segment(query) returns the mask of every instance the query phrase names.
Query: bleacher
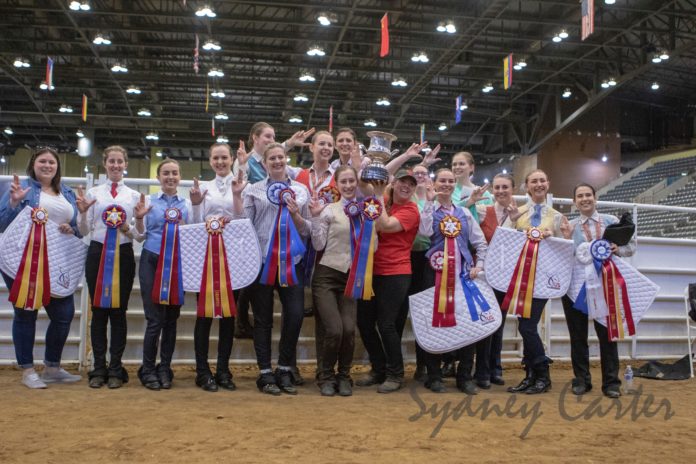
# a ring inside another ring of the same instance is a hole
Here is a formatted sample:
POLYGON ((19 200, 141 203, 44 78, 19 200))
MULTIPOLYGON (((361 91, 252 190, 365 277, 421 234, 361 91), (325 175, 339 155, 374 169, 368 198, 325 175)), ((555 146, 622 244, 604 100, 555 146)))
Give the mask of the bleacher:
MULTIPOLYGON (((599 200, 633 203, 638 196, 664 180, 674 180, 692 173, 696 170, 696 156, 688 157, 657 162, 642 172, 620 184, 608 192, 600 196, 599 200)), ((696 238, 696 214, 691 214, 669 211, 649 211, 640 213, 638 219, 638 235, 643 236, 669 237, 676 238, 696 238)), ((675 206, 696 207, 696 181, 691 181, 657 203, 659 204, 675 206)), ((619 216, 623 211, 608 210, 603 212, 619 216)))

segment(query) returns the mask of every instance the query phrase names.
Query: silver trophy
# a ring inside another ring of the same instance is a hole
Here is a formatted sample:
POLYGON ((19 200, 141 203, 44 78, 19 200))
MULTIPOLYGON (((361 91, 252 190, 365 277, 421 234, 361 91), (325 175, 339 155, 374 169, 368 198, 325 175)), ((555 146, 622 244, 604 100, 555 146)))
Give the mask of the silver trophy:
POLYGON ((367 167, 362 170, 361 176, 361 180, 368 183, 385 183, 389 181, 389 174, 387 170, 384 166, 391 156, 391 144, 398 139, 395 135, 389 133, 378 131, 372 131, 367 133, 370 138, 370 144, 367 150, 367 156, 371 159, 371 163, 367 167))

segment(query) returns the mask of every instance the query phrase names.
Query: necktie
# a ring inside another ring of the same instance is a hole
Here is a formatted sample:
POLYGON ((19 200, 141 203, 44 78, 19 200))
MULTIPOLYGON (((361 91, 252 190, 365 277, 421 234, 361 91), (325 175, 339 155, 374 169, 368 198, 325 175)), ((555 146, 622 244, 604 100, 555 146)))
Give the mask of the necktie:
POLYGON ((226 194, 227 188, 227 184, 226 179, 224 179, 216 178, 216 185, 218 189, 218 190, 223 196, 226 194))
POLYGON ((118 194, 117 189, 118 183, 113 182, 111 186, 111 194, 113 198, 116 198, 117 194, 118 194))
POLYGON ((542 205, 534 205, 534 212, 532 216, 531 217, 531 223, 532 227, 539 227, 541 223, 541 213, 542 205))

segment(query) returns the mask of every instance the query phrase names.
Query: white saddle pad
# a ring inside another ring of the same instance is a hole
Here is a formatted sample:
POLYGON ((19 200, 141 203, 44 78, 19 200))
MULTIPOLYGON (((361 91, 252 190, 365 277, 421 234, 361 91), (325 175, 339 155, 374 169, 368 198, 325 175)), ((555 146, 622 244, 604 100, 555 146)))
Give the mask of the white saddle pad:
POLYGON ((491 308, 488 312, 488 318, 481 318, 481 311, 478 307, 479 321, 472 321, 459 278, 455 282, 455 309, 456 327, 432 327, 435 288, 433 287, 409 297, 409 304, 412 327, 418 344, 426 351, 432 353, 446 353, 472 344, 494 333, 502 323, 502 315, 491 287, 482 278, 478 278, 474 281, 491 308))
MULTIPOLYGON (((249 219, 241 219, 228 222, 223 231, 223 237, 233 290, 243 288, 253 283, 259 273, 261 265, 261 256, 259 242, 255 231, 249 219)), ((199 292, 208 238, 205 223, 194 224, 181 226, 180 230, 182 270, 184 290, 190 292, 199 292)))
MULTIPOLYGON (((79 238, 59 232, 57 223, 51 221, 49 216, 49 220, 46 224, 46 234, 48 258, 48 264, 51 287, 51 295, 55 297, 66 297, 72 295, 76 290, 82 278, 88 246, 79 238)), ((27 205, 17 216, 5 231, 0 239, 0 269, 11 277, 16 276, 32 224, 31 215, 32 208, 27 205)))
MULTIPOLYGON (((545 299, 552 298, 559 298, 566 294, 571 280, 572 271, 574 264, 574 246, 572 241, 553 237, 541 240, 539 247, 533 297, 545 299)), ((506 292, 511 280, 520 254, 528 236, 523 232, 512 229, 497 227, 488 249, 484 265, 485 275, 488 282, 492 287, 500 291, 506 292)))
MULTIPOLYGON (((612 259, 626 282, 632 317, 635 325, 637 325, 652 304, 660 287, 638 271, 630 264, 614 254, 611 259, 612 259)), ((574 268, 572 281, 567 295, 575 302, 585 281, 584 276, 584 264, 577 262, 574 268)), ((598 318, 596 321, 605 326, 607 323, 606 318, 598 318)), ((628 329, 624 321, 624 333, 628 333, 628 329)))

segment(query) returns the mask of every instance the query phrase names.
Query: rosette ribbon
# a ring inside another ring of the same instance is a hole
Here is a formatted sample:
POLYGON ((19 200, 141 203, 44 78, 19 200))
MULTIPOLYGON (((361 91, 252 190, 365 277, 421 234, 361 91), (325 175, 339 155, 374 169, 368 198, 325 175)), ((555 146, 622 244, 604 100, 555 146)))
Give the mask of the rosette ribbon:
MULTIPOLYGON (((376 197, 368 197, 363 200, 359 209, 363 220, 359 232, 359 237, 354 248, 353 257, 344 293, 347 297, 369 301, 374 295, 372 284, 373 276, 373 262, 377 236, 374 221, 380 217, 383 211, 383 206, 376 197)), ((351 232, 355 231, 356 225, 350 211, 345 210, 351 219, 351 232)), ((346 208, 352 208, 350 202, 346 208)))
POLYGON ((197 317, 214 318, 235 317, 237 312, 234 299, 230 273, 228 267, 225 247, 222 234, 225 226, 224 220, 213 217, 206 220, 206 229, 208 233, 208 238, 198 301, 197 306, 197 317))
POLYGON ((511 280, 501 307, 501 309, 514 311, 514 314, 523 318, 527 318, 531 317, 531 307, 534 289, 539 246, 543 235, 540 229, 533 227, 527 231, 527 239, 520 254, 511 280))
POLYGON ((164 214, 165 220, 160 249, 152 291, 151 295, 152 301, 161 305, 183 305, 184 301, 184 292, 181 280, 182 275, 179 230, 179 226, 182 216, 181 211, 177 208, 172 207, 167 209, 164 214))
POLYGON ((106 232, 101 254, 99 267, 93 300, 93 305, 102 308, 120 308, 120 244, 119 227, 126 221, 127 217, 125 209, 116 203, 107 207, 102 214, 102 220, 106 227, 106 232))
MULTIPOLYGON (((450 215, 445 215, 439 222, 439 229, 444 237, 444 245, 442 253, 437 252, 431 255, 431 265, 436 272, 435 287, 435 294, 432 323, 432 327, 456 327, 455 309, 456 256, 459 252, 456 239, 460 235, 462 227, 461 221, 457 217, 450 215)), ((474 308, 474 315, 477 316, 474 308)))
POLYGON ((635 335, 635 325, 633 320, 626 282, 612 258, 611 244, 605 239, 593 240, 589 245, 581 244, 578 248, 576 254, 578 260, 585 265, 585 283, 581 289, 573 306, 593 319, 606 318, 609 341, 615 341, 625 337, 623 320, 625 320, 629 336, 635 335))
POLYGON ((360 207, 360 205, 357 201, 353 200, 344 205, 344 212, 349 219, 350 223, 350 235, 351 257, 354 256, 355 250, 359 243, 362 226, 362 213, 360 207))
POLYGON ((9 300, 16 307, 31 310, 36 310, 50 303, 50 279, 48 263, 46 232, 46 225, 48 218, 48 214, 45 208, 33 208, 31 214, 32 224, 16 276, 11 289, 9 300))
POLYGON ((275 285, 276 279, 281 287, 296 285, 298 281, 295 270, 294 258, 304 255, 306 249, 287 208, 287 200, 295 198, 295 193, 288 185, 282 182, 273 182, 268 186, 267 193, 268 199, 279 207, 274 223, 260 280, 260 284, 275 285))

